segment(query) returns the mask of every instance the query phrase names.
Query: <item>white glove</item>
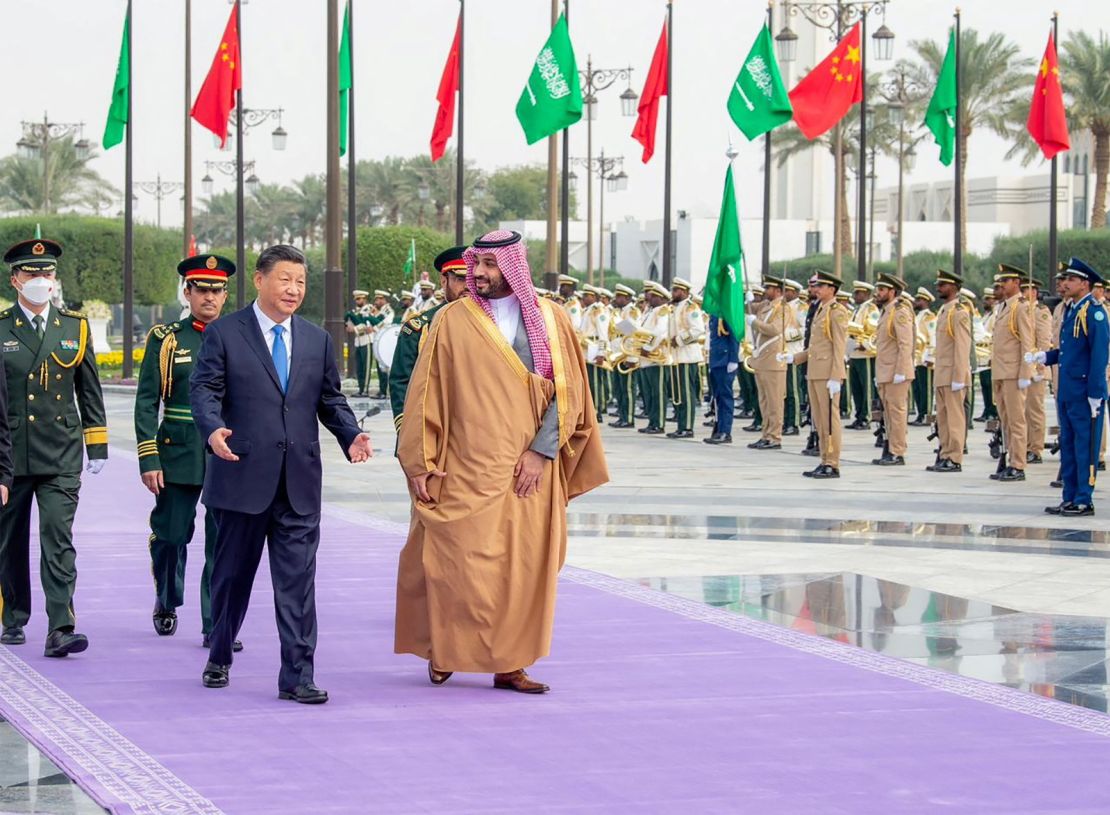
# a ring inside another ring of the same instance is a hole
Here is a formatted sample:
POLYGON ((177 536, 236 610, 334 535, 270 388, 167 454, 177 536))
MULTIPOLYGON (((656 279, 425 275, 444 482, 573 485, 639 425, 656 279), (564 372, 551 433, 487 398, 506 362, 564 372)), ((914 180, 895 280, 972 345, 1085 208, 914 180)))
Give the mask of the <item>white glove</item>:
POLYGON ((961 382, 951 382, 951 388, 952 392, 957 392, 961 391, 965 388, 965 384, 961 382))
POLYGON ((738 370, 739 366, 738 363, 728 363, 726 369, 727 373, 731 374, 738 370))
POLYGON ((97 475, 103 470, 106 463, 106 459, 89 459, 86 466, 86 471, 93 475, 97 475))
POLYGON ((1044 378, 1042 375, 1038 374, 1034 374, 1032 378, 1032 382, 1037 383, 1041 382, 1044 378))
POLYGON ((1088 397, 1088 402, 1091 409, 1092 418, 1098 418, 1102 403, 1102 400, 1088 397))
POLYGON ((827 387, 830 397, 834 398, 840 394, 841 390, 841 382, 838 380, 827 380, 827 387))
POLYGON ((1028 388, 1031 384, 1031 379, 1022 379, 1018 378, 1017 385, 1020 390, 1024 390, 1028 388))
POLYGON ((1038 351, 1034 352, 1028 352, 1024 354, 1024 361, 1027 363, 1031 363, 1035 362, 1041 364, 1045 364, 1046 360, 1046 353, 1043 351, 1038 351))
POLYGON ((906 376, 899 374, 893 374, 892 384, 900 384, 906 381, 906 376))
POLYGON ((782 363, 793 364, 794 360, 794 353, 777 353, 775 356, 776 361, 782 363))

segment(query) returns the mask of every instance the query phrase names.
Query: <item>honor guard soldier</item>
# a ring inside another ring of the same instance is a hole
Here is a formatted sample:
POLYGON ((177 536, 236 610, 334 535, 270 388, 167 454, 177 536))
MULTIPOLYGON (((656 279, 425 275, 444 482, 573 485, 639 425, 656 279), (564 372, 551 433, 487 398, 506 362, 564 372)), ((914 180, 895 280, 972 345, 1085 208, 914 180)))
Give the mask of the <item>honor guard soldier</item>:
POLYGON ((411 291, 402 291, 399 296, 399 310, 401 314, 401 324, 406 323, 419 312, 415 307, 415 298, 411 291))
POLYGON ((672 306, 670 326, 670 339, 673 365, 670 371, 670 382, 671 398, 675 408, 677 429, 666 436, 673 439, 694 438, 693 428, 701 398, 700 367, 704 360, 703 346, 706 330, 701 310, 691 296, 692 283, 682 278, 673 278, 671 294, 672 306))
MULTIPOLYGON (((1026 391, 1026 421, 1028 432, 1027 464, 1039 464, 1043 462, 1046 430, 1045 400, 1047 388, 1047 369, 1037 362, 1033 368, 1032 383, 1026 391)), ((1028 300, 1033 311, 1034 321, 1035 351, 1048 351, 1053 345, 1053 319, 1051 311, 1038 298, 1043 286, 1042 282, 1032 279, 1026 279, 1021 282, 1022 293, 1028 300)))
MULTIPOLYGON (((635 290, 621 283, 614 287, 613 310, 610 335, 611 345, 621 343, 626 335, 620 326, 623 325, 631 333, 640 320, 641 312, 634 302, 635 290)), ((611 372, 614 391, 617 404, 617 420, 608 424, 612 427, 623 428, 634 428, 636 370, 618 367, 611 372)))
MULTIPOLYGON (((789 364, 786 373, 786 392, 782 435, 798 435, 808 397, 804 377, 796 364, 789 364)), ((786 307, 793 309, 796 325, 803 326, 809 306, 801 299, 802 286, 800 282, 787 278, 783 278, 783 300, 786 307)), ((787 339, 787 352, 796 354, 804 348, 804 334, 800 333, 796 340, 787 339)))
POLYGON ((558 278, 558 294, 562 301, 563 307, 571 321, 572 326, 576 332, 580 330, 582 315, 582 306, 576 291, 578 281, 570 275, 560 274, 558 278))
POLYGON ((1004 453, 1007 457, 1007 467, 991 475, 992 480, 1007 481, 1024 481, 1027 454, 1026 393, 1032 383, 1033 363, 1025 361, 1025 355, 1034 353, 1036 342, 1034 317, 1030 304, 1021 297, 1020 282, 1029 276, 1022 269, 1006 264, 1000 264, 994 281, 1001 295, 992 335, 992 358, 991 365, 994 400, 998 410, 1004 453))
MULTIPOLYGON (((156 597, 153 614, 154 631, 161 636, 172 636, 178 628, 177 608, 184 605, 184 585, 188 545, 193 537, 197 505, 201 495, 205 470, 205 446, 195 427, 190 402, 190 379, 207 325, 218 318, 227 299, 228 279, 237 269, 229 259, 214 255, 198 255, 182 261, 176 269, 184 282, 184 296, 190 307, 190 316, 176 322, 154 326, 148 336, 136 391, 134 414, 140 476, 145 487, 157 497, 150 519, 149 549, 156 597)), ((204 564, 200 584, 201 629, 205 647, 211 632, 210 579, 216 536, 214 513, 205 513, 204 564)))
POLYGON ((88 323, 83 315, 51 305, 62 248, 58 243, 41 238, 16 243, 3 255, 11 270, 11 283, 18 293, 18 304, 0 313, 0 341, 8 394, 7 416, 12 439, 13 479, 9 499, 0 512, 0 605, 2 609, 2 645, 20 645, 26 641, 24 629, 32 613, 29 555, 32 498, 38 505, 41 578, 48 616, 47 657, 62 657, 87 650, 88 639, 75 631, 76 620, 73 602, 76 574, 72 527, 80 490, 83 449, 88 458, 87 470, 94 475, 102 470, 109 450, 104 405, 88 323))
POLYGON ((787 346, 788 337, 800 334, 794 310, 782 298, 783 280, 770 276, 763 278, 764 300, 757 308, 751 323, 753 349, 748 362, 754 372, 762 421, 762 434, 760 439, 748 445, 752 450, 781 449, 781 442, 786 394, 787 366, 779 357, 790 350, 787 346))
POLYGON ((963 280, 953 273, 938 269, 936 281, 937 292, 942 302, 936 321, 933 378, 935 393, 936 422, 940 448, 936 461, 925 469, 935 472, 958 472, 962 470, 962 459, 967 433, 967 422, 965 403, 965 391, 971 387, 972 313, 969 305, 961 301, 960 294, 963 280))
POLYGON ((403 324, 398 339, 392 365, 389 372, 389 395, 396 431, 400 431, 409 382, 425 335, 424 330, 432 321, 436 313, 445 305, 458 299, 466 290, 466 265, 463 259, 463 251, 468 247, 458 246, 441 252, 434 260, 434 266, 440 274, 444 293, 444 301, 434 308, 412 316, 403 324))
POLYGON ((873 459, 872 464, 883 466, 904 465, 907 446, 907 426, 910 384, 914 378, 913 358, 915 338, 915 326, 911 305, 901 296, 904 290, 904 281, 894 275, 880 274, 876 283, 875 297, 882 310, 876 336, 876 381, 882 406, 888 445, 879 459, 873 459))
POLYGON ((934 295, 924 287, 919 287, 913 296, 913 304, 915 328, 914 363, 914 378, 912 388, 913 402, 916 409, 915 419, 909 423, 915 426, 924 426, 934 412, 933 401, 933 367, 935 351, 935 333, 937 322, 937 316, 930 308, 935 299, 934 295))
MULTIPOLYGON (((384 329, 393 324, 394 318, 393 310, 389 303, 390 295, 388 291, 379 289, 374 291, 374 302, 367 323, 371 331, 371 353, 378 336, 384 329)), ((375 398, 382 399, 387 398, 389 381, 388 370, 384 370, 375 357, 375 363, 377 370, 379 390, 375 398)), ((430 305, 425 305, 422 310, 432 308, 437 304, 434 299, 434 284, 429 281, 421 281, 422 293, 426 282, 431 288, 430 305)))
MULTIPOLYGON (((973 420, 976 422, 984 422, 998 418, 998 410, 994 399, 993 376, 990 355, 989 351, 978 372, 984 404, 982 413, 973 420)), ((1001 304, 998 294, 1000 288, 996 285, 983 289, 983 300, 984 308, 982 316, 982 320, 988 351, 992 348, 990 341, 993 334, 994 326, 1001 304)))
POLYGON ((1107 391, 1108 350, 1110 346, 1107 311, 1092 297, 1093 284, 1101 282, 1101 277, 1087 263, 1072 257, 1058 277, 1063 279, 1066 295, 1071 301, 1063 321, 1059 349, 1029 353, 1026 361, 1060 366, 1060 389, 1057 400, 1060 428, 1060 450, 1063 499, 1059 505, 1046 507, 1045 512, 1072 517, 1094 515, 1093 492, 1096 481, 1097 453, 1103 429, 1107 391))
POLYGON ((608 401, 606 383, 609 347, 610 313, 608 307, 601 302, 599 289, 591 285, 584 286, 581 303, 582 312, 578 335, 586 362, 588 381, 598 421, 603 422, 608 401))
POLYGON ((853 430, 866 430, 870 428, 871 405, 874 391, 874 351, 873 339, 877 329, 880 310, 873 299, 874 287, 871 283, 858 280, 853 283, 853 305, 849 328, 848 353, 849 357, 848 366, 849 386, 854 412, 854 420, 847 428, 853 430))
POLYGON ((435 306, 434 298, 435 284, 429 280, 421 280, 418 284, 417 288, 419 293, 414 302, 414 308, 419 312, 423 312, 435 306))
POLYGON ((838 478, 841 447, 842 424, 837 415, 840 395, 846 373, 845 367, 847 331, 850 314, 847 308, 837 302, 835 296, 843 281, 830 273, 821 271, 814 274, 810 284, 816 303, 811 323, 808 347, 796 355, 789 352, 779 355, 781 361, 796 365, 805 364, 812 422, 818 434, 820 464, 813 470, 802 473, 807 477, 819 479, 838 478))
POLYGON ((366 397, 369 385, 370 357, 372 327, 368 324, 371 313, 368 291, 355 289, 352 293, 354 300, 354 307, 345 314, 346 333, 353 334, 356 357, 357 397, 366 397))
POLYGON ((671 360, 669 341, 670 305, 670 293, 659 284, 649 280, 644 286, 647 308, 642 315, 639 328, 651 337, 641 348, 640 361, 638 366, 639 384, 648 424, 637 431, 651 436, 664 433, 666 410, 666 388, 665 375, 670 368, 671 360))

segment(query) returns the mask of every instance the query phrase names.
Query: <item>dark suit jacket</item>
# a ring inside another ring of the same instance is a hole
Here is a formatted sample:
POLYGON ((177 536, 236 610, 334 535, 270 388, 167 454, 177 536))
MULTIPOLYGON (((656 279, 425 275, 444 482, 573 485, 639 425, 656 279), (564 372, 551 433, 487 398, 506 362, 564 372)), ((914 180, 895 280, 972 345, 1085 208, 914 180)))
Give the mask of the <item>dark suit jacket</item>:
POLYGON ((8 401, 6 376, 2 357, 0 357, 0 485, 11 487, 13 482, 13 474, 12 449, 10 431, 8 419, 8 401))
POLYGON ((227 444, 240 460, 231 462, 209 455, 202 499, 206 506, 252 514, 264 513, 274 500, 283 472, 290 505, 300 515, 320 513, 322 474, 318 419, 338 440, 345 454, 361 431, 341 390, 331 337, 320 328, 299 317, 292 317, 291 365, 287 393, 281 391, 275 367, 251 305, 208 325, 191 380, 191 405, 195 423, 205 443, 215 429, 225 427, 234 431, 227 444))

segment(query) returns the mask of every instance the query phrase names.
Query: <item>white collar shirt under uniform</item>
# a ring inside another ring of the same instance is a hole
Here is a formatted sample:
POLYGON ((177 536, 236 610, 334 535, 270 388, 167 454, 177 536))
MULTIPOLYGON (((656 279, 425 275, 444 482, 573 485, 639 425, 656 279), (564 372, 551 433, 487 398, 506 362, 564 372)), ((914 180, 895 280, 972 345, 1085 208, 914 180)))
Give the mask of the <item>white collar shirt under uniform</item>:
POLYGON ((44 330, 48 322, 50 314, 51 306, 48 302, 41 315, 37 315, 29 309, 20 301, 18 305, 25 315, 29 324, 34 328, 34 321, 37 316, 41 316, 43 319, 44 330))
POLYGON ((256 299, 253 304, 253 311, 268 348, 272 356, 275 336, 273 329, 277 325, 284 327, 283 338, 286 349, 287 360, 291 361, 292 357, 293 336, 291 329, 292 316, 287 317, 281 322, 275 322, 262 311, 256 299))
POLYGON ((500 331, 508 343, 512 346, 516 338, 522 318, 519 300, 515 294, 511 294, 505 297, 489 300, 494 319, 500 331))

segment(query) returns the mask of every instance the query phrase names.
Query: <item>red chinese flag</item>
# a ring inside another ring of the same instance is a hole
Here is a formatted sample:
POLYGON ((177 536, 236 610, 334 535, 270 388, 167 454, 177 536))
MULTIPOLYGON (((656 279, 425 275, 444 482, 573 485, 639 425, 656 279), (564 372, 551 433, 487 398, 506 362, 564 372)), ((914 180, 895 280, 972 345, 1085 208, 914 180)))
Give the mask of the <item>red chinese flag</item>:
POLYGON ((230 112, 235 105, 235 93, 241 89, 242 79, 240 60, 240 48, 237 24, 238 3, 232 9, 224 34, 210 70, 198 94, 191 112, 192 117, 221 139, 221 147, 226 144, 230 112))
POLYGON ((1070 145, 1056 49, 1054 38, 1050 32, 1047 45, 1036 79, 1027 125, 1028 132, 1041 149, 1046 159, 1051 159, 1060 152, 1070 149, 1070 145))
POLYGON ((443 156, 447 143, 453 132, 456 102, 456 96, 459 89, 462 19, 461 13, 454 38, 444 69, 436 96, 439 105, 430 142, 432 162, 437 161, 443 156))
POLYGON ((650 68, 638 106, 638 118, 631 136, 643 145, 642 161, 647 164, 654 152, 660 97, 668 95, 669 86, 668 67, 668 31, 665 23, 655 50, 650 68))
POLYGON ((198 250, 196 238, 194 234, 191 234, 187 256, 190 257, 194 257, 198 254, 198 250))
POLYGON ((857 23, 825 59, 800 81, 789 94, 794 111, 794 121, 807 139, 814 140, 836 125, 846 114, 851 107, 862 100, 862 82, 860 40, 860 24, 857 23))

